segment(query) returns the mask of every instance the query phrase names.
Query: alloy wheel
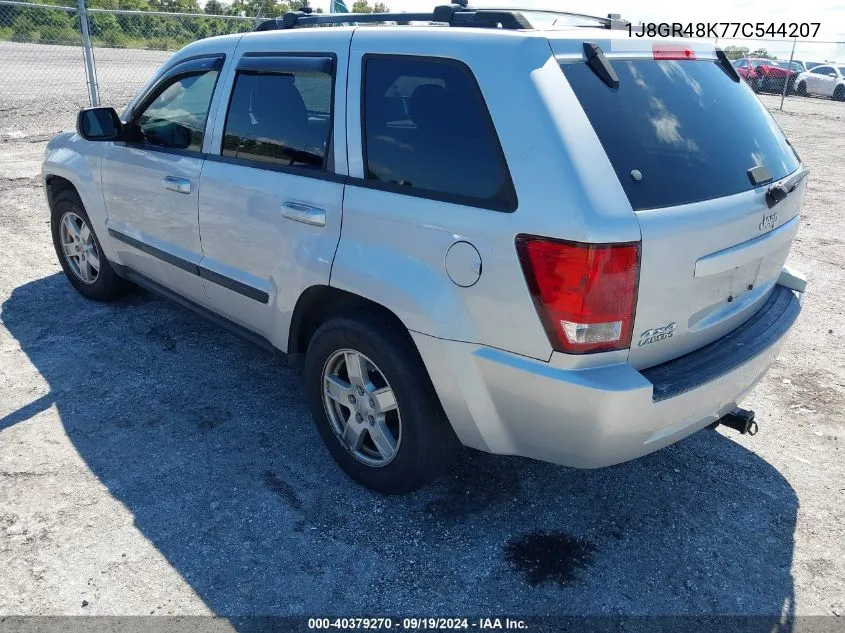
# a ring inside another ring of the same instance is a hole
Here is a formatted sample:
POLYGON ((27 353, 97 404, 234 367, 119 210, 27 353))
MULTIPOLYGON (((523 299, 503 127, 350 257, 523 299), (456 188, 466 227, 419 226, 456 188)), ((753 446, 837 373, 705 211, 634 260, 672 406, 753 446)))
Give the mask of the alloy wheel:
POLYGON ((394 392, 384 375, 371 359, 357 351, 346 349, 335 352, 326 362, 323 369, 323 402, 333 430, 341 444, 359 461, 371 467, 382 467, 392 462, 398 452, 402 433, 402 422, 394 392))
POLYGON ((62 248, 67 264, 78 279, 87 284, 92 284, 96 282, 100 272, 100 254, 93 233, 88 226, 85 220, 75 213, 69 211, 62 215, 60 223, 60 239, 62 248))

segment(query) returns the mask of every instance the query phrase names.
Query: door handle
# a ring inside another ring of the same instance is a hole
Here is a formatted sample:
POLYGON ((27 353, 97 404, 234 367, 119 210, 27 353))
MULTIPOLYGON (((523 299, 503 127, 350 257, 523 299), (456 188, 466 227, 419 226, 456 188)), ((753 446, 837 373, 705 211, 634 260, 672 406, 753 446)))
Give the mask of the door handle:
POLYGON ((305 204, 291 201, 287 201, 282 204, 282 215, 287 218, 295 221, 314 226, 319 226, 321 227, 326 225, 326 215, 325 210, 305 204))
POLYGON ((191 191, 191 183, 188 179, 171 176, 167 176, 163 178, 162 183, 163 187, 169 190, 184 194, 189 194, 191 191))

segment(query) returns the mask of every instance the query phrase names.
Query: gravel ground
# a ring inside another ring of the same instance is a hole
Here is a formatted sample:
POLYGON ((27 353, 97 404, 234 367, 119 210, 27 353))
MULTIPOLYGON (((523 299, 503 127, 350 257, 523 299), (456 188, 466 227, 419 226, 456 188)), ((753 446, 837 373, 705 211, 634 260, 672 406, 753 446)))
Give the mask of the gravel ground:
POLYGON ((0 272, 0 615, 110 614, 259 615, 391 613, 409 615, 682 614, 845 615, 845 353, 842 214, 845 131, 835 103, 814 100, 829 110, 818 116, 776 113, 804 160, 813 167, 803 225, 789 262, 809 275, 810 289, 805 309, 782 356, 745 404, 759 413, 760 433, 753 439, 711 429, 636 462, 597 471, 578 471, 523 459, 468 452, 459 469, 422 491, 403 498, 381 498, 355 486, 332 464, 308 418, 298 374, 279 360, 177 307, 142 292, 112 306, 89 303, 75 293, 60 272, 50 241, 46 207, 38 176, 45 136, 72 121, 74 107, 42 95, 34 112, 26 100, 5 98, 6 115, 0 124, 0 242, 11 247, 0 272))

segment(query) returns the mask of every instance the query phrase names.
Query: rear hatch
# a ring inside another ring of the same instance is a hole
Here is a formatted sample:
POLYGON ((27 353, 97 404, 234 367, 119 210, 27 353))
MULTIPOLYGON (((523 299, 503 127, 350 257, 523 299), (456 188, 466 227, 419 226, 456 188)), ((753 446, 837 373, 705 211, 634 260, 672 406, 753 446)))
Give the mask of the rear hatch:
POLYGON ((771 209, 767 203, 767 190, 800 171, 800 160, 767 110, 744 82, 736 80, 728 66, 717 61, 715 49, 679 49, 678 43, 649 45, 647 54, 614 52, 610 41, 604 58, 618 77, 618 88, 572 53, 572 43, 551 42, 559 59, 564 74, 589 119, 639 220, 642 238, 640 279, 629 361, 636 368, 647 368, 688 353, 730 332, 753 315, 774 288, 798 228, 798 215, 803 201, 806 179, 771 209))

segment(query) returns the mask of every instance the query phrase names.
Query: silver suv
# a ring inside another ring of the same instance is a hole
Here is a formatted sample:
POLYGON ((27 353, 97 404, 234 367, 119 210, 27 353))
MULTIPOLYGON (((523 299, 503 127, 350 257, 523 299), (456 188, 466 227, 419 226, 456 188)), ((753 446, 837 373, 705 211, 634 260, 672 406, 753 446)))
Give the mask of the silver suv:
POLYGON ((428 14, 365 16, 294 13, 260 26, 260 32, 207 39, 189 45, 168 60, 120 116, 109 107, 83 110, 74 133, 62 133, 49 143, 43 168, 55 247, 71 285, 91 300, 114 300, 133 283, 163 295, 300 362, 316 427, 333 457, 354 480, 385 494, 419 488, 443 470, 465 446, 585 468, 611 465, 655 451, 715 422, 746 420, 735 407, 768 368, 799 312, 805 281, 783 267, 798 226, 808 172, 776 124, 721 51, 703 42, 631 40, 615 19, 591 18, 595 27, 539 28, 533 13, 449 6, 428 14), (425 25, 366 27, 361 21, 401 20, 425 25))

